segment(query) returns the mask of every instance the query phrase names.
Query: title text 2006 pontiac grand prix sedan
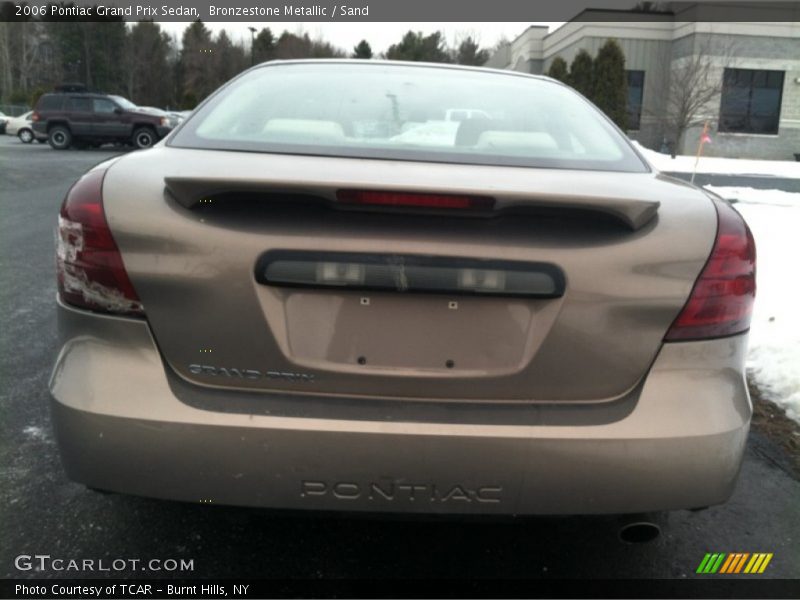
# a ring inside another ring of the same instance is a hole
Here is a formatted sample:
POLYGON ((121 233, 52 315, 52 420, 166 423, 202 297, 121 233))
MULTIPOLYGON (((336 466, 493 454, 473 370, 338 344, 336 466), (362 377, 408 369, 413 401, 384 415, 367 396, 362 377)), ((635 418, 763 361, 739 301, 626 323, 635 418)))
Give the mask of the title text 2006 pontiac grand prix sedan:
POLYGON ((272 62, 246 71, 213 94, 169 137, 152 149, 99 164, 73 185, 58 219, 58 307, 61 345, 51 382, 53 417, 68 476, 93 488, 170 499, 281 508, 512 514, 623 513, 702 507, 726 501, 734 489, 752 413, 742 367, 754 294, 755 247, 749 230, 732 206, 702 190, 656 173, 602 113, 571 88, 546 78, 472 68, 351 60, 272 62))

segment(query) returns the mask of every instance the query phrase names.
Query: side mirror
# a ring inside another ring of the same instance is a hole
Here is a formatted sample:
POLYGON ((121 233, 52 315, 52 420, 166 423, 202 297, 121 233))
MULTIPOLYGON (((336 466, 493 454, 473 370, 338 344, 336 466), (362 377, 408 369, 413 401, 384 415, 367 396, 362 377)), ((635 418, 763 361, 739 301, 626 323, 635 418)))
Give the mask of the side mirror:
POLYGON ((118 115, 121 115, 124 111, 120 108, 118 107, 114 109, 114 113, 118 115))

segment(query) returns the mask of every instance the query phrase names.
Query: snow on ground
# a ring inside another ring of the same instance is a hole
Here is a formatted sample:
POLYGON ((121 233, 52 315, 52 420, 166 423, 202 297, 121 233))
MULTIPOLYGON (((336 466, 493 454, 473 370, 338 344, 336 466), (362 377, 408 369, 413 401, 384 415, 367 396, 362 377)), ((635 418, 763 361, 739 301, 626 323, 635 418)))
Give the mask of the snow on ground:
POLYGON ((800 422, 800 299, 800 269, 797 264, 800 259, 800 194, 773 190, 761 190, 749 188, 706 186, 712 191, 725 198, 736 200, 735 207, 744 217, 752 231, 757 246, 757 293, 751 328, 748 361, 748 372, 768 398, 784 408, 790 418, 800 422))
MULTIPOLYGON (((788 160, 784 161, 752 160, 729 158, 701 157, 697 167, 697 173, 718 174, 730 174, 740 176, 770 176, 786 178, 800 178, 800 162, 788 160)), ((637 148, 658 170, 669 172, 691 173, 695 166, 695 156, 680 155, 673 159, 668 155, 651 150, 634 141, 637 148)))
POLYGON ((35 426, 28 426, 23 429, 23 433, 28 437, 33 440, 39 441, 46 440, 47 436, 45 432, 41 427, 35 426))
POLYGON ((708 185, 703 187, 727 199, 737 201, 736 208, 741 209, 743 204, 760 205, 767 205, 776 207, 795 208, 800 204, 800 194, 778 190, 771 190, 757 189, 746 187, 732 187, 708 185))
MULTIPOLYGON (((747 371, 768 398, 784 408, 790 418, 800 423, 800 299, 800 268, 797 263, 800 258, 800 194, 774 189, 767 190, 744 187, 705 186, 724 198, 736 201, 735 207, 743 216, 753 232, 757 249, 757 294, 751 328, 747 371)), ((701 157, 697 167, 697 173, 727 175, 800 179, 800 162, 701 157)), ((695 170, 695 156, 678 156, 674 159, 633 142, 644 156, 660 171, 689 173, 695 170)))

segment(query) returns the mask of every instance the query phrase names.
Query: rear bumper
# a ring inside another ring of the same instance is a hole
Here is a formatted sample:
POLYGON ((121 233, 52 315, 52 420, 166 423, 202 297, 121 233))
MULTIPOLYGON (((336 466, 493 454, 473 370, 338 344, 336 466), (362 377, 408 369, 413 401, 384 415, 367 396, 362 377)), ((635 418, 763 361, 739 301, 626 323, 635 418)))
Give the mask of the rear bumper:
MULTIPOLYGON (((724 502, 733 490, 745 446, 751 411, 743 370, 746 335, 712 341, 665 345, 642 385, 623 401, 629 407, 621 411, 616 402, 601 406, 572 407, 564 414, 558 406, 518 406, 528 416, 515 422, 485 424, 462 418, 470 409, 452 405, 438 412, 437 422, 404 419, 403 402, 389 403, 383 418, 328 417, 207 410, 177 397, 146 323, 127 319, 101 317, 59 306, 59 319, 63 346, 51 378, 53 420, 65 467, 70 478, 94 487, 132 494, 196 502, 300 509, 513 514, 586 514, 635 512, 698 507, 724 502), (596 416, 588 420, 580 415, 582 408, 596 416)), ((302 406, 303 398, 289 399, 302 406)))

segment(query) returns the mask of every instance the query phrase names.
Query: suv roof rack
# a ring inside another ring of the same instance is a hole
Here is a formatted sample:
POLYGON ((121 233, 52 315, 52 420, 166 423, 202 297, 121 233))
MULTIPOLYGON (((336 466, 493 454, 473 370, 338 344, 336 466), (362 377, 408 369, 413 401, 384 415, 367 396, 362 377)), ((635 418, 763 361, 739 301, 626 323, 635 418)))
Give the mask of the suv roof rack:
POLYGON ((91 91, 85 84, 79 83, 62 83, 54 87, 54 91, 57 93, 87 93, 91 91))

